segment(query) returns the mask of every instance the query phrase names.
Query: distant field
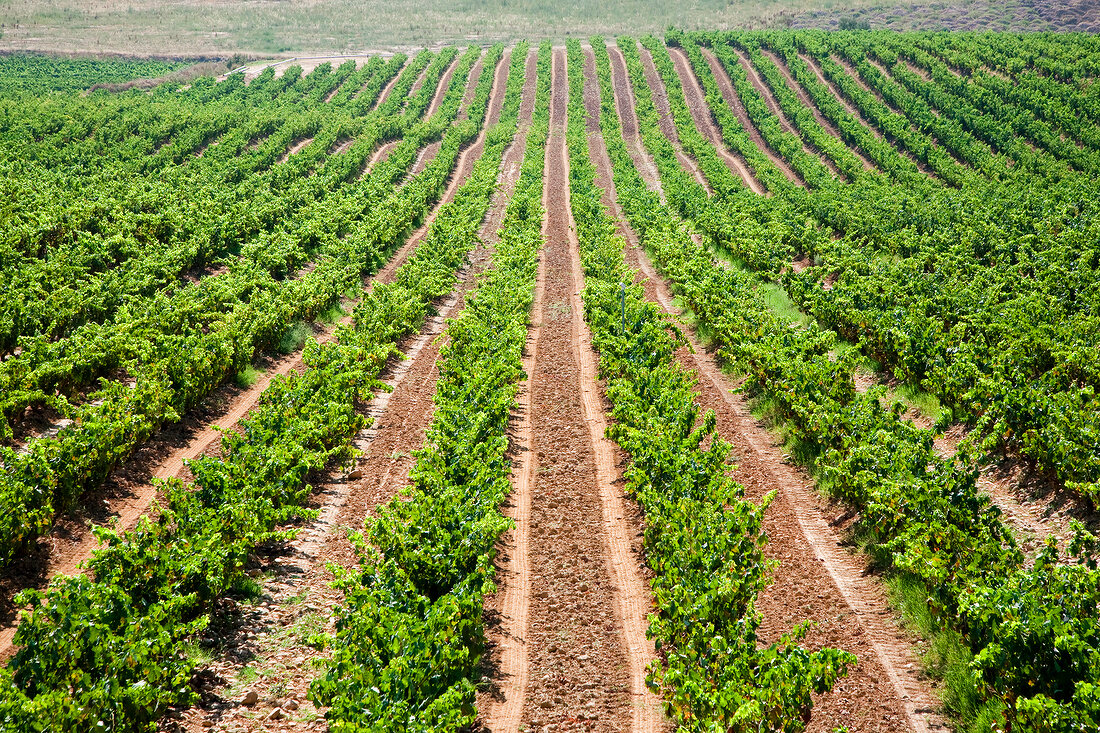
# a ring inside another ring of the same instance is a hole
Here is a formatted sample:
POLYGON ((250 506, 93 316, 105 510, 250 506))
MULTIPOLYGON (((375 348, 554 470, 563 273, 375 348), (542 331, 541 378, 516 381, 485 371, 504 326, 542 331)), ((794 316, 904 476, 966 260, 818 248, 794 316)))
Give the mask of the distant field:
MULTIPOLYGON (((0 49, 22 49, 167 55, 226 54, 237 52, 290 55, 309 52, 338 52, 430 46, 463 41, 488 42, 608 34, 661 32, 671 25, 686 29, 776 26, 791 23, 804 16, 835 24, 835 17, 883 3, 823 0, 689 0, 669 3, 662 0, 619 0, 615 2, 542 0, 223 0, 181 0, 169 3, 155 0, 1 0, 0 49)), ((906 0, 897 5, 902 15, 916 2, 906 0)))

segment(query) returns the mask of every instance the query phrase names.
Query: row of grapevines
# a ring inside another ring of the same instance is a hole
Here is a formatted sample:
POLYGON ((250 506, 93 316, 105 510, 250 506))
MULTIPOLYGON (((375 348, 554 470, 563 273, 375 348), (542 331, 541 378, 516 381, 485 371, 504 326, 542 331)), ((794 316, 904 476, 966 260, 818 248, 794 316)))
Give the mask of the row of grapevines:
POLYGON ((763 82, 771 92, 783 114, 806 143, 824 159, 830 160, 848 182, 876 172, 866 172, 861 162, 843 143, 818 124, 811 110, 803 104, 794 91, 789 87, 777 66, 762 53, 759 46, 751 43, 738 44, 748 57, 752 67, 758 72, 763 82))
MULTIPOLYGON (((851 356, 835 357, 836 335, 814 325, 803 330, 770 312, 752 275, 718 266, 710 255, 643 184, 625 152, 617 156, 616 184, 627 216, 678 295, 718 345, 720 357, 746 375, 746 391, 767 397, 804 460, 812 461, 827 490, 859 510, 858 530, 879 564, 923 583, 936 615, 945 626, 959 632, 974 654, 972 669, 983 695, 1003 705, 1002 715, 1013 730, 1084 730, 1099 722, 1093 673, 1100 658, 1100 633, 1094 622, 1100 597, 1100 573, 1096 568, 1096 540, 1080 529, 1063 556, 1052 540, 1030 567, 988 499, 977 492, 972 457, 964 451, 956 462, 936 457, 931 432, 917 429, 880 403, 881 387, 862 395, 853 388, 851 356)), ((694 183, 688 175, 661 179, 668 196, 683 181, 694 183)), ((674 159, 670 150, 657 146, 650 153, 674 159)))
POLYGON ((917 128, 908 117, 897 112, 849 76, 843 67, 826 52, 821 38, 798 33, 795 37, 768 35, 762 40, 775 50, 784 54, 790 59, 792 54, 807 64, 813 63, 845 99, 849 101, 865 120, 880 131, 883 136, 894 145, 904 149, 917 160, 926 165, 938 178, 951 185, 959 185, 969 174, 968 169, 957 161, 949 151, 936 144, 934 139, 917 128))
MULTIPOLYGON (((1031 142, 1081 171, 1096 173, 1099 163, 1096 151, 1080 147, 1072 141, 1063 138, 1064 132, 1038 116, 1026 106, 1017 105, 1011 93, 998 93, 957 75, 941 60, 926 52, 912 41, 903 45, 891 44, 893 50, 929 75, 934 83, 950 95, 945 98, 949 103, 967 101, 982 115, 993 118, 1002 131, 1007 130, 1031 142)), ((1086 125, 1087 130, 1095 137, 1096 129, 1086 125)), ((1005 85, 1003 91, 1012 90, 1012 85, 1005 85)), ((1071 128, 1079 128, 1079 125, 1071 124, 1071 128)))
MULTIPOLYGON (((822 323, 834 329, 899 378, 934 394, 956 417, 974 424, 986 450, 1007 450, 1027 457, 1074 490, 1093 497, 1100 474, 1100 457, 1094 437, 1100 424, 1100 406, 1094 396, 1100 377, 1086 353, 1096 326, 1093 304, 1098 285, 1092 270, 1074 264, 1095 260, 1096 209, 1083 194, 1090 184, 1084 174, 1061 173, 1038 190, 1023 182, 1037 179, 1042 172, 1020 170, 1003 180, 966 180, 960 189, 924 189, 921 193, 860 182, 819 194, 777 195, 767 206, 783 208, 783 201, 847 236, 804 238, 799 244, 825 263, 802 274, 787 274, 782 280, 796 302, 822 323), (826 274, 837 280, 829 289, 821 286, 826 274)), ((705 229, 713 225, 678 208, 705 229)), ((759 258, 742 258, 756 269, 759 258)), ((715 45, 726 36, 714 35, 715 45)))
MULTIPOLYGON (((434 416, 411 476, 413 484, 402 496, 383 506, 358 540, 359 564, 338 572, 338 585, 344 592, 328 671, 311 685, 310 698, 329 709, 326 715, 335 730, 409 731, 458 730, 474 723, 474 678, 484 639, 482 597, 492 586, 492 557, 496 541, 510 523, 498 511, 510 488, 507 429, 518 383, 524 376, 521 365, 541 243, 543 154, 548 120, 550 45, 540 48, 535 108, 520 176, 505 216, 491 269, 483 276, 459 317, 448 323, 448 341, 441 352, 434 416)), ((528 47, 523 43, 513 51, 508 100, 502 119, 473 175, 433 225, 431 234, 417 254, 429 269, 433 258, 461 258, 472 247, 490 200, 505 145, 514 133, 528 47)))
MULTIPOLYGON (((570 105, 569 134, 571 200, 586 278, 583 298, 616 423, 609 433, 632 458, 623 476, 646 513, 646 559, 656 576, 651 584, 658 610, 649 627, 661 653, 648 682, 666 698, 666 710, 685 730, 802 730, 812 703, 811 694, 826 692, 856 659, 850 654, 830 648, 811 653, 797 645, 807 627, 801 626, 765 648, 756 636, 760 621, 754 598, 769 582, 770 565, 764 558, 761 518, 768 502, 758 506, 743 498, 743 489, 729 476, 729 445, 716 434, 713 412, 701 417, 694 399, 694 378, 676 362, 675 352, 682 342, 657 306, 647 301, 623 259, 623 244, 602 204, 583 124, 583 57, 577 41, 569 44, 570 105)), ((625 148, 610 100, 612 94, 608 56, 601 38, 591 40, 603 99, 601 126, 612 162, 616 191, 633 225, 645 210, 647 236, 670 222, 655 195, 646 189, 625 148)))
POLYGON ((933 138, 957 159, 985 175, 1002 179, 1009 176, 1009 164, 1005 157, 991 150, 988 145, 976 138, 956 121, 936 114, 935 110, 922 98, 882 72, 880 68, 867 59, 854 43, 828 43, 831 50, 854 67, 858 75, 867 86, 879 93, 890 106, 902 114, 921 131, 933 138))
POLYGON ((1014 74, 1011 80, 991 71, 978 56, 971 43, 961 48, 941 36, 927 36, 917 40, 919 47, 943 62, 950 70, 963 75, 972 83, 1030 111, 1095 151, 1100 151, 1100 133, 1093 118, 1080 112, 1088 109, 1088 99, 1071 85, 1063 84, 1053 79, 1032 74, 1014 74))
POLYGON ((6 54, 0 57, 0 90, 29 95, 39 95, 54 92, 73 92, 85 89, 99 83, 116 83, 142 78, 158 77, 187 66, 187 61, 162 61, 158 60, 73 58, 67 59, 52 56, 29 54, 6 54))
POLYGON ((1001 100, 996 104, 993 115, 981 107, 987 99, 971 99, 965 84, 960 87, 950 83, 951 75, 935 75, 927 79, 913 69, 892 49, 883 42, 863 45, 863 54, 877 60, 888 69, 891 77, 908 89, 918 95, 944 118, 948 118, 1013 161, 1015 171, 1021 166, 1039 171, 1047 177, 1057 175, 1066 166, 1057 158, 1067 156, 1084 169, 1091 168, 1094 163, 1072 154, 1070 148, 1077 152, 1077 147, 1063 141, 1043 124, 1019 115, 1012 104, 1001 100))
MULTIPOLYGON (((777 55, 797 84, 804 89, 822 115, 834 125, 843 141, 854 149, 858 149, 880 170, 888 174, 897 182, 915 187, 928 185, 922 173, 915 163, 886 140, 875 136, 856 115, 851 114, 833 94, 827 85, 820 80, 804 59, 797 54, 793 46, 780 43, 772 34, 760 39, 762 46, 765 42, 777 55)), ((899 120, 904 130, 909 130, 908 123, 903 120, 899 120)))
MULTIPOLYGON (((664 190, 669 204, 681 215, 692 220, 701 232, 729 255, 755 269, 777 274, 785 267, 796 252, 815 250, 822 233, 808 224, 804 213, 772 198, 764 199, 743 188, 732 192, 712 183, 717 195, 709 200, 705 190, 692 180, 682 179, 686 174, 677 163, 674 151, 659 129, 656 109, 645 81, 637 48, 632 39, 623 37, 619 42, 633 87, 643 144, 649 149, 661 148, 664 154, 654 156, 661 178, 677 177, 682 180, 664 190)), ((699 134, 687 110, 685 100, 666 48, 656 38, 643 39, 664 82, 675 125, 683 140, 699 134)), ((709 165, 701 168, 708 181, 721 181, 729 171, 709 165), (712 178, 716 172, 723 178, 712 178)))
MULTIPOLYGON (((97 167, 87 171, 70 161, 32 163, 20 144, 29 131, 6 139, 1 149, 17 154, 29 180, 6 182, 19 190, 42 189, 35 195, 17 198, 19 208, 10 207, 2 230, 9 247, 24 254, 4 258, 4 312, 0 339, 6 352, 22 337, 57 338, 88 322, 102 322, 133 297, 146 297, 157 289, 177 287, 180 274, 228 253, 355 175, 374 140, 401 133, 393 123, 376 114, 367 120, 355 120, 348 111, 292 113, 285 107, 262 107, 236 101, 212 104, 170 97, 168 103, 141 98, 133 124, 140 131, 155 127, 154 122, 168 120, 189 130, 177 136, 187 141, 196 111, 207 112, 220 123, 236 125, 207 156, 162 166, 143 166, 144 152, 114 142, 123 133, 148 145, 173 132, 105 133, 103 128, 117 125, 109 115, 95 134, 107 139, 91 145, 130 148, 115 162, 89 153, 97 167), (338 136, 363 136, 365 145, 347 156, 339 156, 318 176, 308 176, 338 136), (281 166, 271 166, 298 137, 317 136, 316 144, 281 166), (278 128, 254 151, 247 151, 251 139, 269 125, 278 128), (45 167, 63 171, 55 185, 43 185, 39 172, 45 167)), ((42 145, 80 157, 79 144, 61 138, 42 145)), ((120 111, 96 98, 71 102, 68 106, 92 107, 107 114, 120 111)), ((171 154, 174 146, 165 144, 156 155, 171 154)), ((45 113, 41 110, 22 109, 24 117, 45 113)), ((183 143, 186 151, 204 138, 183 143)))
MULTIPOLYGON (((25 454, 3 447, 4 472, 0 474, 0 494, 4 508, 0 547, 5 561, 49 528, 56 507, 62 507, 99 481, 136 447, 164 424, 178 421, 181 415, 252 359, 258 349, 275 344, 291 322, 314 318, 345 292, 358 286, 362 275, 375 271, 442 193, 462 147, 473 140, 484 120, 493 77, 492 68, 481 79, 469 118, 452 126, 444 136, 441 152, 423 172, 397 190, 344 232, 329 232, 318 265, 299 279, 276 281, 255 267, 243 267, 225 288, 196 288, 200 295, 210 295, 214 307, 204 312, 202 298, 190 302, 201 307, 167 312, 164 318, 177 328, 144 334, 127 366, 137 379, 132 388, 116 381, 90 396, 92 401, 73 410, 75 422, 53 438, 31 441, 25 454)), ((496 46, 491 57, 498 59, 502 50, 496 46)))
MULTIPOLYGON (((400 137, 411 119, 378 109, 366 119, 357 118, 354 106, 305 110, 285 93, 268 105, 255 105, 235 97, 215 103, 196 102, 190 90, 185 94, 142 95, 121 110, 115 100, 69 99, 56 113, 91 110, 93 131, 84 141, 72 141, 68 132, 48 136, 39 144, 27 145, 30 129, 8 137, 2 150, 13 152, 32 181, 19 189, 43 189, 9 209, 3 232, 11 247, 25 254, 5 262, 11 288, 3 294, 12 303, 5 316, 4 347, 11 348, 19 336, 57 337, 88 321, 100 322, 131 295, 147 295, 156 288, 172 287, 180 274, 235 249, 358 174, 375 141, 400 137), (189 155, 195 146, 209 140, 213 130, 197 132, 196 111, 208 114, 219 124, 238 124, 200 159, 189 155), (329 161, 329 150, 339 138, 367 137, 362 147, 329 161), (273 165, 294 143, 309 136, 314 142, 281 165, 273 165), (55 185, 42 186, 41 168, 58 171, 55 185), (63 152, 63 158, 30 162, 42 148, 48 153, 63 152), (321 162, 333 162, 319 176, 310 176, 321 162), (258 134, 267 134, 254 150, 248 150, 258 134), (120 150, 114 159, 100 152, 120 150), (145 151, 159 145, 155 156, 145 151)), ((414 63, 394 86, 395 94, 410 87, 417 77, 414 63)), ((456 50, 441 53, 435 66, 436 79, 456 50)), ((49 110, 20 109, 24 119, 49 114, 49 110)))
MULTIPOLYGON (((103 320, 90 321, 61 338, 51 339, 47 334, 21 339, 21 353, 0 363, 0 383, 8 397, 0 403, 0 411, 9 422, 18 418, 28 406, 45 403, 64 413, 69 398, 79 394, 110 370, 128 366, 136 357, 148 362, 156 338, 184 336, 186 329, 178 323, 178 315, 185 312, 195 328, 210 328, 209 316, 231 307, 267 280, 272 286, 325 251, 325 245, 348 230, 392 189, 412 164, 418 148, 442 134, 457 114, 462 85, 453 83, 439 117, 424 125, 414 126, 390 157, 362 181, 344 183, 349 171, 362 167, 379 139, 400 132, 384 121, 369 127, 332 173, 312 177, 322 185, 338 189, 329 195, 322 187, 299 198, 291 217, 271 222, 271 229, 251 241, 239 244, 238 254, 223 261, 231 273, 202 283, 198 289, 181 284, 176 288, 164 288, 162 277, 174 277, 178 267, 167 265, 184 251, 190 252, 188 244, 148 258, 138 257, 106 272, 100 281, 113 301, 124 308, 103 320), (127 292, 113 276, 121 269, 135 274, 143 293, 127 292), (224 297, 220 305, 210 301, 210 289, 224 297), (256 271, 265 273, 258 281, 256 271)), ((83 289, 70 294, 72 306, 83 311, 94 307, 95 297, 83 289)), ((462 70, 469 70, 477 54, 467 54, 462 70)))
MULTIPOLYGON (((135 531, 100 530, 104 545, 88 564, 93 576, 58 577, 45 592, 29 591, 19 599, 33 606, 23 617, 15 641, 21 648, 0 680, 0 722, 6 730, 151 730, 169 706, 189 704, 197 698, 189 683, 195 664, 183 654, 182 642, 207 625, 213 602, 239 581, 246 556, 257 544, 292 537, 295 531, 278 529, 288 521, 316 516, 302 506, 309 494, 309 475, 351 454, 350 439, 365 422, 359 407, 380 386, 377 377, 401 339, 420 328, 431 304, 449 290, 473 238, 458 236, 456 224, 477 227, 486 207, 474 212, 458 203, 443 206, 431 235, 399 270, 394 283, 375 286, 355 310, 355 329, 341 329, 336 343, 319 345, 311 341, 305 352, 306 372, 275 381, 241 431, 224 436, 222 457, 202 457, 189 465, 196 481, 189 488, 176 480, 167 483, 167 505, 154 520, 144 519, 135 531)), ((495 152, 495 161, 479 161, 471 180, 486 201, 494 186, 501 150, 509 138, 507 129, 498 128, 487 136, 487 149, 495 152)), ((513 132, 518 100, 508 105, 513 132)), ((503 47, 495 46, 488 57, 499 58, 503 47)))

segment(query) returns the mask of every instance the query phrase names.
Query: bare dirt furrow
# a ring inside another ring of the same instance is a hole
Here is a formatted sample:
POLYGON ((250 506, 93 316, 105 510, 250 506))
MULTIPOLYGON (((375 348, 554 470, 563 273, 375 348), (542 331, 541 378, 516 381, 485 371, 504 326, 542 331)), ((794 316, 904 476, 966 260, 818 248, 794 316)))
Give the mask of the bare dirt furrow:
POLYGON ((805 185, 785 160, 774 152, 766 143, 748 116, 732 83, 718 59, 706 48, 701 49, 724 99, 752 141, 766 154, 776 167, 780 169, 793 184, 805 185))
MULTIPOLYGON (((379 94, 373 105, 371 107, 371 111, 385 103, 388 99, 394 86, 411 59, 410 57, 385 85, 379 94)), ((359 93, 355 95, 358 97, 359 93)))
MULTIPOLYGON (((259 603, 241 613, 229 614, 217 650, 217 660, 209 666, 211 685, 200 706, 185 712, 176 726, 185 730, 265 730, 290 723, 308 724, 320 714, 304 696, 324 654, 310 646, 307 633, 332 621, 327 609, 340 601, 332 589, 328 563, 352 564, 356 557, 346 531, 359 529, 379 504, 393 499, 408 482, 408 475, 433 414, 438 355, 446 319, 460 311, 468 291, 491 261, 491 248, 519 174, 534 97, 534 56, 529 60, 521 114, 520 132, 504 154, 497 190, 479 234, 485 245, 475 249, 454 293, 443 300, 420 334, 400 345, 407 358, 393 361, 383 379, 394 391, 379 393, 365 409, 374 422, 355 437, 354 445, 362 454, 352 471, 332 470, 312 497, 320 515, 286 548, 263 559, 264 593, 259 603), (249 690, 258 693, 255 703, 245 704, 249 690)), ((498 119, 509 65, 502 61, 494 86, 490 117, 498 119)), ((379 273, 378 280, 391 281, 396 271, 396 265, 379 273)), ((451 185, 440 205, 453 199, 458 185, 451 185)), ((466 177, 477 156, 460 165, 466 177)))
POLYGON ((554 50, 550 138, 547 145, 545 246, 543 251, 544 307, 538 346, 539 359, 530 378, 535 469, 531 501, 531 531, 528 548, 531 596, 526 637, 529 682, 520 718, 527 729, 542 725, 602 731, 649 730, 654 709, 645 703, 644 667, 648 659, 643 629, 649 604, 631 548, 630 516, 612 500, 619 495, 613 453, 599 426, 603 411, 594 379, 595 362, 584 328, 579 292, 583 284, 578 278, 577 243, 571 228, 565 129, 568 90, 563 49, 554 50))
MULTIPOLYGON (((452 77, 459 58, 456 57, 442 78, 430 105, 425 115, 426 120, 434 114, 440 104, 452 77)), ((426 146, 420 150, 409 175, 411 176, 423 171, 440 150, 442 144, 437 141, 426 146)), ((377 164, 387 159, 393 151, 400 143, 400 138, 385 143, 376 150, 362 170, 361 176, 369 174, 377 164)), ((398 73, 387 85, 375 106, 383 105, 399 75, 398 73)), ((410 97, 422 86, 427 69, 425 68, 409 93, 410 97)), ((471 72, 470 79, 475 79, 475 75, 471 72)), ((468 93, 470 82, 466 84, 468 93)), ((479 58, 478 65, 483 62, 479 58)))
MULTIPOLYGON (((462 54, 456 54, 444 73, 440 78, 431 101, 423 116, 424 119, 429 119, 437 112, 451 84, 451 81, 462 58, 462 54)), ((468 87, 470 78, 475 78, 473 71, 481 66, 482 60, 479 58, 474 69, 472 69, 468 79, 467 85, 468 87)))
POLYGON ((744 51, 737 49, 735 52, 742 67, 746 72, 748 80, 765 102, 773 116, 778 120, 781 127, 784 131, 797 138, 802 144, 803 152, 810 156, 816 156, 829 168, 834 177, 842 177, 835 164, 829 157, 808 145, 799 132, 787 118, 775 97, 773 90, 765 83, 754 66, 751 60, 744 51))
POLYGON ((750 190, 760 195, 766 194, 764 188, 741 157, 733 153, 726 147, 720 131, 712 116, 706 101, 704 92, 681 48, 669 47, 670 54, 685 94, 685 99, 698 130, 709 139, 731 171, 739 175, 750 190))
MULTIPOLYGON (((401 100, 399 105, 399 109, 404 109, 408 99, 416 95, 423 86, 426 81, 428 70, 431 65, 430 59, 429 63, 424 66, 419 73, 417 78, 407 92, 405 99, 401 100)), ((455 61, 460 57, 456 54, 455 61)))
MULTIPOLYGON (((456 57, 441 79, 435 94, 423 118, 429 119, 436 114, 450 84, 460 57, 456 57)), ((463 120, 468 112, 468 105, 473 96, 484 61, 483 57, 479 58, 471 68, 466 84, 458 118, 463 120)), ((437 140, 421 149, 409 173, 410 178, 420 173, 435 159, 442 147, 442 140, 437 140)))
POLYGON ((277 162, 279 164, 284 163, 293 155, 301 150, 313 141, 313 137, 307 137, 293 143, 280 157, 277 162))
MULTIPOLYGON (((627 75, 625 61, 619 48, 611 44, 607 49, 609 56, 615 108, 621 123, 623 137, 635 165, 642 174, 647 188, 664 196, 658 171, 655 164, 645 150, 641 141, 634 103, 633 91, 627 75)), ((591 51, 586 51, 586 66, 594 70, 594 58, 591 51)))
POLYGON ((667 90, 661 77, 655 66, 649 48, 639 47, 640 54, 647 83, 653 97, 658 114, 659 126, 662 132, 673 146, 678 161, 685 170, 693 175, 697 183, 705 189, 708 195, 713 195, 713 190, 693 157, 687 155, 680 142, 670 107, 667 90))
MULTIPOLYGON (((510 434, 510 451, 513 461, 511 473, 512 491, 503 512, 516 523, 498 544, 498 591, 485 599, 488 643, 482 665, 495 681, 490 688, 479 693, 477 707, 481 712, 482 728, 491 731, 516 731, 520 729, 528 675, 526 633, 531 600, 530 567, 528 549, 531 530, 531 503, 537 466, 533 450, 532 396, 529 380, 521 384, 510 434)), ((544 304, 546 280, 544 263, 541 253, 523 363, 524 374, 533 375, 538 358, 538 349, 545 312, 544 304)), ((517 178, 523 151, 505 162, 504 170, 517 178)), ((529 83, 536 79, 537 51, 532 51, 528 57, 527 78, 529 83)), ((530 100, 532 107, 526 107, 528 100, 526 96, 520 110, 521 120, 530 120, 534 99, 532 93, 530 100)), ((518 134, 525 137, 528 125, 524 124, 518 134)))
MULTIPOLYGON (((818 624, 805 643, 812 648, 831 646, 855 652, 861 661, 828 695, 817 696, 809 730, 825 732, 846 724, 851 731, 937 730, 943 723, 931 712, 937 705, 927 684, 918 677, 910 639, 896 626, 881 586, 867 571, 864 563, 841 546, 842 535, 829 524, 829 517, 843 511, 826 504, 812 489, 806 476, 785 462, 782 449, 751 414, 740 395, 709 354, 693 337, 690 348, 677 353, 682 365, 699 376, 697 395, 702 406, 716 412, 720 434, 734 445, 738 464, 734 477, 746 487, 747 495, 757 500, 773 489, 780 490, 765 516, 769 556, 780 561, 774 583, 758 600, 764 622, 761 631, 768 643, 802 620, 813 620, 818 624)), ((645 275, 647 297, 670 313, 677 314, 670 291, 652 267, 616 200, 609 159, 601 135, 589 134, 589 146, 598 170, 596 183, 605 189, 604 201, 618 222, 619 233, 628 241, 628 261, 645 275)), ((585 95, 589 116, 599 113, 599 99, 585 95)))
POLYGON ((327 104, 339 91, 345 82, 341 82, 328 92, 327 92, 322 100, 322 103, 327 104))
POLYGON ((387 159, 400 142, 399 138, 385 143, 376 150, 363 168, 360 177, 367 175, 372 172, 376 165, 387 159))
POLYGON ((332 620, 327 609, 340 603, 325 564, 353 565, 356 556, 346 533, 361 530, 364 518, 379 504, 393 498, 406 485, 414 451, 421 446, 432 414, 441 334, 446 326, 446 319, 459 311, 464 295, 489 257, 481 248, 471 255, 471 263, 462 273, 459 288, 439 304, 437 314, 426 321, 423 331, 398 345, 407 358, 393 361, 381 378, 394 391, 379 393, 366 409, 374 423, 354 437, 353 445, 363 453, 353 471, 336 470, 318 481, 310 504, 320 515, 287 546, 259 554, 254 571, 262 584, 258 600, 238 608, 232 605, 216 619, 213 633, 207 636, 214 660, 198 675, 207 685, 199 705, 178 713, 169 730, 267 730, 283 721, 306 724, 320 714, 305 697, 310 682, 319 670, 323 657, 306 636, 332 620), (257 693, 254 702, 245 696, 250 692, 257 693))
MULTIPOLYGON (((344 527, 359 522, 372 508, 397 492, 380 489, 397 476, 403 484, 414 461, 411 451, 423 443, 423 432, 430 420, 435 376, 430 385, 415 389, 418 379, 412 379, 404 390, 408 396, 402 403, 396 391, 387 398, 379 394, 370 414, 376 417, 375 425, 357 438, 357 448, 365 449, 365 442, 370 442, 370 451, 359 461, 361 474, 346 494, 347 503, 333 523, 344 527), (377 438, 375 434, 391 423, 406 426, 417 423, 420 437, 404 449, 377 438), (419 407, 427 408, 428 414, 415 418, 419 407)), ((474 143, 461 153, 453 176, 443 197, 423 224, 379 273, 375 282, 391 282, 401 265, 413 254, 443 205, 453 200, 459 187, 467 180, 483 151, 485 133, 499 118, 509 66, 503 59, 497 67, 485 126, 474 143)), ((494 195, 487 218, 479 233, 482 242, 492 242, 517 179, 524 143, 518 135, 504 155, 499 179, 500 187, 494 195)), ((426 355, 438 354, 440 344, 433 339, 445 325, 444 319, 464 303, 464 294, 475 283, 475 274, 483 270, 490 260, 490 250, 480 246, 471 257, 473 265, 464 270, 457 294, 441 305, 436 334, 429 329, 413 342, 413 346, 423 349, 426 355)), ((533 75, 529 75, 524 90, 525 97, 534 95, 533 75)), ((326 539, 327 545, 345 545, 345 541, 330 534, 326 539)), ((410 368, 416 373, 419 368, 414 363, 410 368)), ((433 371, 435 356, 430 356, 433 371)))
POLYGON ((876 88, 872 87, 864 80, 856 69, 848 60, 834 54, 832 54, 829 59, 841 66, 853 81, 865 91, 873 95, 881 102, 889 107, 893 112, 899 112, 889 104, 884 98, 881 92, 876 88))
MULTIPOLYGON (((444 202, 452 200, 455 192, 466 180, 472 172, 473 166, 480 157, 484 147, 484 140, 488 129, 499 120, 503 101, 503 93, 508 73, 509 65, 502 60, 497 66, 485 122, 473 144, 461 151, 455 166, 455 172, 451 177, 442 200, 444 202)), ((405 244, 401 247, 379 272, 375 278, 385 283, 385 277, 392 277, 393 273, 404 263, 427 234, 428 229, 437 216, 439 206, 432 209, 419 228, 407 239, 405 244)))
MULTIPOLYGON (((824 117, 807 92, 792 76, 785 62, 772 52, 767 50, 761 50, 762 54, 772 62, 783 76, 788 88, 795 92, 804 106, 811 111, 816 122, 829 134, 847 144, 840 132, 835 125, 824 117)), ((875 167, 856 146, 848 145, 849 149, 859 158, 866 171, 873 171, 875 167)))
MULTIPOLYGON (((472 67, 468 76, 463 98, 461 102, 457 119, 464 120, 468 118, 469 112, 469 108, 473 101, 479 80, 481 76, 485 62, 485 56, 483 53, 478 59, 472 67)), ((505 51, 502 57, 499 61, 498 68, 502 65, 504 69, 508 69, 511 55, 510 51, 505 51)))
MULTIPOLYGON (((851 731, 927 731, 947 729, 935 711, 940 707, 930 683, 919 674, 920 665, 913 651, 914 640, 901 629, 890 608, 883 585, 868 570, 865 560, 844 545, 844 538, 833 522, 844 510, 825 501, 814 490, 808 476, 785 461, 783 449, 752 414, 733 384, 693 337, 692 351, 680 351, 681 363, 699 375, 699 404, 717 413, 719 433, 734 446, 737 468, 733 476, 744 486, 749 497, 758 500, 773 489, 780 492, 767 511, 763 527, 769 542, 767 556, 780 562, 771 585, 757 600, 763 619, 761 639, 768 644, 801 621, 810 620, 817 624, 804 643, 810 648, 837 647, 857 654, 858 665, 826 695, 816 696, 809 731, 828 732, 843 724, 851 731)), ((653 294, 665 310, 674 313, 671 295, 640 250, 635 248, 639 266, 654 285, 653 294)))

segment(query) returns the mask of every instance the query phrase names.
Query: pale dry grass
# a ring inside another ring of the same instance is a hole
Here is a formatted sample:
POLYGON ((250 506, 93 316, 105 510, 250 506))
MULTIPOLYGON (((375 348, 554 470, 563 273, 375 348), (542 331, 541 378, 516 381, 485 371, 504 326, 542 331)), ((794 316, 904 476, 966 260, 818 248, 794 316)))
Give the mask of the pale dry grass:
POLYGON ((230 55, 236 53, 284 56, 373 52, 379 50, 400 50, 451 43, 557 39, 573 36, 661 33, 671 25, 687 29, 718 29, 770 25, 794 12, 865 6, 864 0, 687 0, 683 2, 649 0, 353 0, 0 0, 0 17, 3 21, 0 49, 27 49, 62 52, 123 53, 149 55, 230 55))

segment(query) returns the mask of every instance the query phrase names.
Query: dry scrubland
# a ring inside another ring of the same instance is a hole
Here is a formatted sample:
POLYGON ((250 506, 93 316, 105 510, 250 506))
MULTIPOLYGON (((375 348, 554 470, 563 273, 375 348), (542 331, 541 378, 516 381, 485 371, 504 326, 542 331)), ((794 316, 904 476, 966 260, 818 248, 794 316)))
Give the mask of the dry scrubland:
POLYGON ((832 0, 690 0, 686 2, 643 0, 558 2, 531 0, 425 0, 225 0, 184 0, 168 3, 152 0, 3 0, 0 4, 0 49, 186 56, 253 54, 356 53, 364 50, 410 48, 474 41, 481 43, 602 34, 662 32, 669 26, 691 29, 783 27, 837 28, 841 20, 868 22, 873 27, 900 30, 997 30, 1001 31, 1096 30, 1098 6, 1085 0, 985 0, 949 2, 832 0))

